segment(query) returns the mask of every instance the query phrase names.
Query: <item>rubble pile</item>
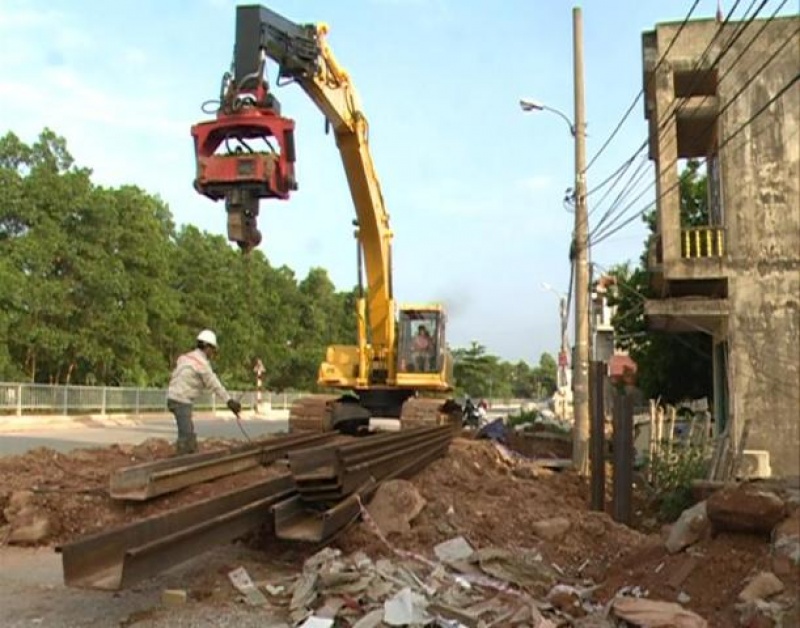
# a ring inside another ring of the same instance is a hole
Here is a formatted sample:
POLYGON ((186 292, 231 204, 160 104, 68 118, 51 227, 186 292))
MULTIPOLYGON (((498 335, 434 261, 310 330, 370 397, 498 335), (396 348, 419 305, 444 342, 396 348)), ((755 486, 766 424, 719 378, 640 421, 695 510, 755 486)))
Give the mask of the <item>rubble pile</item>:
MULTIPOLYGON (((199 596, 200 581, 186 581, 185 590, 165 591, 165 607, 184 608, 188 604, 230 604, 235 597, 246 607, 292 626, 376 626, 393 625, 586 627, 670 625, 692 628, 739 626, 800 626, 800 485, 751 483, 721 488, 687 510, 676 523, 657 534, 645 534, 613 522, 607 514, 587 510, 588 486, 570 471, 551 471, 490 441, 455 438, 447 454, 410 479, 383 482, 370 502, 362 505, 361 517, 327 547, 309 557, 309 546, 279 542, 270 534, 253 535, 246 545, 261 548, 258 561, 231 565, 222 572, 202 575, 218 579, 212 590, 227 593, 224 600, 199 596)), ((164 440, 151 440, 137 447, 114 446, 61 454, 41 448, 23 456, 0 459, 0 540, 23 544, 58 544, 91 532, 155 514, 287 471, 278 463, 195 486, 143 503, 124 504, 108 498, 108 477, 114 469, 171 455, 172 445, 164 440)), ((202 444, 206 451, 231 445, 218 440, 202 444)))
POLYGON ((653 539, 612 567, 597 594, 600 599, 608 599, 623 587, 635 585, 649 597, 677 601, 709 620, 711 626, 800 626, 800 489, 787 487, 766 491, 756 483, 724 488, 685 511, 679 520, 665 532, 663 540, 653 539))
MULTIPOLYGON (((567 575, 601 579, 607 566, 646 541, 646 535, 616 523, 607 514, 587 511, 588 487, 573 473, 548 471, 521 458, 508 456, 504 450, 486 441, 455 439, 447 456, 433 463, 411 480, 425 504, 406 532, 389 535, 390 540, 401 549, 424 552, 441 542, 457 536, 464 536, 476 547, 524 547, 538 550, 567 575)), ((386 548, 363 523, 348 530, 336 543, 345 551, 365 550, 371 553, 386 555, 386 548)))

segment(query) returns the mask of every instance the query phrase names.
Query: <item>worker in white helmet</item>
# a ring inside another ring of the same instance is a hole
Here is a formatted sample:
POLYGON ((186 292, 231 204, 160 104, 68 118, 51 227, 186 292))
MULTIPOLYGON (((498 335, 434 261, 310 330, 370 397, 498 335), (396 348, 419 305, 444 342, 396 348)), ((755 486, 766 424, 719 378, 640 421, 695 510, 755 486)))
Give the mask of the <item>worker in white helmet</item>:
POLYGON ((213 370, 210 361, 217 353, 217 335, 211 330, 205 329, 197 336, 195 349, 180 356, 172 373, 167 394, 167 407, 174 416, 177 424, 178 435, 176 445, 176 454, 183 454, 197 452, 197 443, 192 416, 193 401, 205 391, 209 390, 224 401, 232 412, 238 415, 241 410, 241 404, 230 396, 213 370))

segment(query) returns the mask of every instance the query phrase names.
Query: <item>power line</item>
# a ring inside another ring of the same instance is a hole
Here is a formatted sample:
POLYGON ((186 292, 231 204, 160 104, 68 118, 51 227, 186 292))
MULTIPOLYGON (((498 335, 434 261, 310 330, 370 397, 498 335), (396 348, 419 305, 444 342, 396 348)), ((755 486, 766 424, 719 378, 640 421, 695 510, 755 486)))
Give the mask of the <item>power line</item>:
MULTIPOLYGON (((701 79, 700 73, 695 71, 701 68, 713 45, 729 23, 737 6, 741 0, 736 1, 724 21, 718 28, 693 66, 694 77, 687 91, 691 94, 701 79)), ((762 10, 768 0, 762 0, 759 6, 743 25, 739 26, 732 36, 726 43, 711 64, 709 70, 713 70, 725 55, 762 10)), ((683 99, 676 105, 672 104, 657 123, 657 141, 659 141, 667 127, 667 123, 687 105, 688 99, 683 99)), ((630 191, 632 184, 626 184, 602 217, 595 229, 596 232, 619 206, 623 199, 630 191)), ((646 139, 630 159, 634 159, 647 146, 648 140, 646 139)), ((742 17, 746 17, 757 1, 752 0, 742 17)), ((748 45, 740 54, 728 69, 728 73, 748 47, 748 45)), ((787 0, 783 0, 772 16, 773 18, 787 0)), ((763 29, 763 25, 762 28, 751 41, 750 46, 763 29)), ((641 168, 637 168, 631 178, 635 177, 641 168)), ((624 164, 626 171, 630 164, 630 160, 624 164)), ((658 64, 652 74, 653 78, 658 70, 658 64)), ((701 102, 701 106, 708 97, 707 93, 701 102)), ((601 205, 607 194, 597 203, 601 205)))
MULTIPOLYGON (((797 73, 793 79, 788 82, 776 95, 759 108, 753 115, 732 134, 726 138, 719 148, 722 149, 760 115, 772 104, 794 85, 800 78, 800 72, 797 73)), ((795 32, 800 32, 800 28, 799 30, 795 32)))
MULTIPOLYGON (((781 45, 777 47, 761 66, 754 72, 750 74, 748 78, 739 89, 716 114, 705 128, 703 134, 711 130, 724 112, 728 110, 742 93, 794 38, 800 31, 799 26, 781 45)), ((716 149, 718 152, 766 109, 789 89, 799 78, 795 76, 756 112, 716 149)), ((594 243, 599 242, 607 234, 609 229, 624 213, 631 206, 630 202, 603 231, 600 224, 594 231, 594 243)), ((674 189, 680 182, 680 178, 675 184, 660 194, 656 200, 656 202, 674 189)), ((667 167, 673 167, 680 158, 676 157, 667 167)), ((755 36, 748 46, 748 49, 755 40, 755 36)), ((655 181, 647 187, 653 187, 655 181)), ((629 220, 623 224, 629 224, 629 220)))
MULTIPOLYGON (((630 216, 622 223, 611 229, 613 223, 609 224, 604 232, 597 234, 591 244, 596 245, 604 241, 617 233, 626 226, 643 215, 657 203, 660 199, 680 185, 680 179, 677 181, 652 202, 649 203, 630 216)), ((737 128, 731 136, 727 138, 720 146, 718 150, 725 148, 732 139, 740 134, 745 128, 753 123, 757 117, 786 92, 795 83, 800 79, 800 72, 758 110, 744 123, 737 128)), ((800 132, 797 128, 787 139, 794 138, 800 132)), ((771 128, 766 127, 754 136, 757 136, 771 128)), ((620 213, 615 221, 625 214, 620 213)))
MULTIPOLYGON (((638 102, 644 94, 645 89, 642 88, 626 111, 621 119, 601 147, 590 160, 584 171, 585 173, 591 167, 605 150, 616 135, 632 112, 638 102)), ((697 6, 700 0, 694 0, 693 4, 673 37, 664 53, 659 60, 656 67, 658 69, 677 40, 681 32, 688 22, 697 6)))

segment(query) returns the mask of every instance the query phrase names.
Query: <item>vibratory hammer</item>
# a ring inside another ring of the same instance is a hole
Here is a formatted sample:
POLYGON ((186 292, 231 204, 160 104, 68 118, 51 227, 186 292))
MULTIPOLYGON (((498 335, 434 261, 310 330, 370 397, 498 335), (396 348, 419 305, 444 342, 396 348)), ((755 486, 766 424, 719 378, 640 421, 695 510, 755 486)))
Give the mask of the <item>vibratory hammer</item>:
POLYGON ((208 106, 216 106, 215 118, 193 125, 191 131, 194 141, 196 165, 195 190, 214 201, 224 200, 228 219, 227 225, 228 239, 237 243, 245 254, 259 245, 262 237, 257 224, 260 200, 270 198, 285 200, 298 188, 295 173, 294 119, 281 116, 280 103, 271 91, 266 76, 266 53, 263 46, 262 21, 241 10, 237 16, 234 58, 231 70, 223 75, 218 100, 207 101, 203 106, 204 113, 212 113, 208 106))

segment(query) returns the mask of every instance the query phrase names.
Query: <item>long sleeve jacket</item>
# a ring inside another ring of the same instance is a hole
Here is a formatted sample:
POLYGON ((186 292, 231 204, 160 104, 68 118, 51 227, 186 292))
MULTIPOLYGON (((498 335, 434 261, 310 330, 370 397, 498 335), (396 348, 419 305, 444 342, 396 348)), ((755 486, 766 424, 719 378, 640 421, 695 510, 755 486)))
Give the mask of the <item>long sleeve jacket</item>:
POLYGON ((191 403, 206 390, 213 392, 225 403, 231 398, 215 373, 205 353, 199 348, 182 355, 178 358, 176 366, 172 373, 168 390, 168 398, 174 401, 184 403, 191 403))

